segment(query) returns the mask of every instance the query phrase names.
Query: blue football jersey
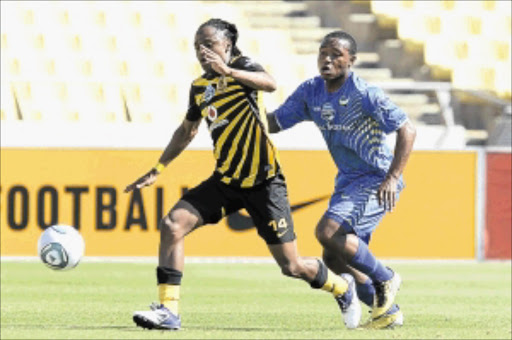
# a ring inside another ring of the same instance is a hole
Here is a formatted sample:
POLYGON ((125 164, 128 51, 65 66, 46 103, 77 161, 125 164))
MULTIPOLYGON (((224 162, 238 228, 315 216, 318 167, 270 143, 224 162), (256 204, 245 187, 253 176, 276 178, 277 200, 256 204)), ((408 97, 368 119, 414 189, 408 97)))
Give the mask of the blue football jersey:
POLYGON ((339 170, 337 185, 343 183, 348 184, 350 180, 362 176, 369 176, 381 179, 385 176, 391 164, 393 156, 385 141, 386 135, 400 128, 408 119, 406 114, 393 103, 389 99, 380 88, 368 84, 352 72, 340 89, 333 93, 327 92, 324 80, 319 76, 303 82, 289 98, 274 112, 278 125, 283 129, 287 129, 302 121, 313 121, 320 130, 331 154, 339 170))

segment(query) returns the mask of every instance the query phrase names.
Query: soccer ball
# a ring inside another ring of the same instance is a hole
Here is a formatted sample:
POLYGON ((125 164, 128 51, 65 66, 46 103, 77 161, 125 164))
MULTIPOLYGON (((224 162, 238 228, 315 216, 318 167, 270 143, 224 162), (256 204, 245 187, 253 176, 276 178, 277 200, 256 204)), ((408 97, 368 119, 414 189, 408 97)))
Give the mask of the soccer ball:
POLYGON ((84 241, 80 233, 73 227, 65 225, 54 225, 43 231, 38 241, 38 253, 43 263, 52 269, 57 270, 68 270, 77 266, 83 256, 85 247, 84 241))

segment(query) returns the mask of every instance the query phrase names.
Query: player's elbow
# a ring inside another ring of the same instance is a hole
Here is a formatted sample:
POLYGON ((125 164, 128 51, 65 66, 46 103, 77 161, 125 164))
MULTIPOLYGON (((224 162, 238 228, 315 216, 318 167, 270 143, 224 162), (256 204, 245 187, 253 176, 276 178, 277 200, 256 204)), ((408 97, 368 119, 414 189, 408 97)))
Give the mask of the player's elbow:
POLYGON ((265 73, 264 75, 265 79, 262 85, 262 90, 269 93, 274 92, 277 88, 276 82, 273 78, 273 77, 268 74, 265 73))
POLYGON ((413 143, 415 139, 417 134, 416 127, 409 121, 408 121, 399 129, 398 133, 405 139, 413 143))
POLYGON ((277 87, 275 81, 272 80, 266 83, 263 89, 263 91, 271 93, 275 91, 277 87))

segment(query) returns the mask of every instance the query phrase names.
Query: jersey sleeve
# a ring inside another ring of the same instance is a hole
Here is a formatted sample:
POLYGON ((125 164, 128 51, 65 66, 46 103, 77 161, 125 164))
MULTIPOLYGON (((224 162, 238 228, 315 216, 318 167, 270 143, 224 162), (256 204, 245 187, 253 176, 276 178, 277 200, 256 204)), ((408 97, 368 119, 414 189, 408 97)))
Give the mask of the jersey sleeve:
POLYGON ((384 92, 380 88, 370 87, 368 90, 365 102, 364 101, 365 108, 369 115, 373 117, 380 125, 384 132, 388 134, 397 130, 408 120, 408 118, 404 111, 394 104, 384 92))
POLYGON ((305 97, 306 97, 306 83, 302 83, 287 99, 274 113, 277 123, 283 131, 295 125, 300 122, 308 120, 312 120, 309 114, 305 97))
POLYGON ((201 112, 195 100, 195 93, 194 88, 192 85, 190 89, 189 100, 189 104, 188 109, 186 115, 186 119, 190 121, 196 121, 202 118, 201 113, 201 112))
POLYGON ((261 65, 254 61, 250 58, 244 56, 240 56, 234 61, 230 64, 230 66, 236 69, 238 69, 253 72, 263 72, 265 71, 263 67, 261 65))

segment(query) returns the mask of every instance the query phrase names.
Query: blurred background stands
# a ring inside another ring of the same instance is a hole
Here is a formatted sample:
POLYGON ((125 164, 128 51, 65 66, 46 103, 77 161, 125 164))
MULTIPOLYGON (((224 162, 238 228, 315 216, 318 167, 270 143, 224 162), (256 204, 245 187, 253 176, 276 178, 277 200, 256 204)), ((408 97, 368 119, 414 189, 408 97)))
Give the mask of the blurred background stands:
POLYGON ((212 17, 220 17, 236 23, 240 32, 239 45, 242 51, 263 65, 277 79, 278 91, 263 94, 266 110, 274 110, 304 80, 317 74, 316 60, 319 43, 324 35, 336 29, 346 30, 356 38, 359 50, 355 70, 363 78, 382 87, 398 105, 404 109, 419 128, 418 146, 428 148, 461 148, 467 145, 510 145, 510 135, 505 127, 510 124, 511 72, 511 10, 509 1, 275 1, 269 2, 241 1, 103 2, 50 1, 1 2, 1 124, 12 122, 47 122, 63 124, 141 124, 167 130, 181 122, 187 109, 189 84, 202 73, 193 48, 194 33, 200 24, 212 17))

